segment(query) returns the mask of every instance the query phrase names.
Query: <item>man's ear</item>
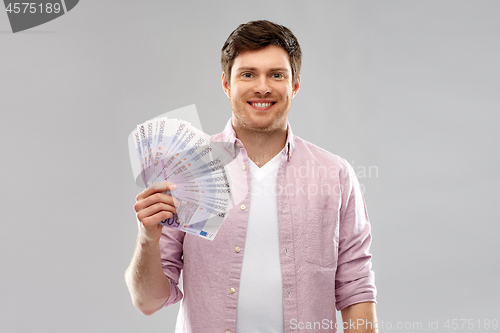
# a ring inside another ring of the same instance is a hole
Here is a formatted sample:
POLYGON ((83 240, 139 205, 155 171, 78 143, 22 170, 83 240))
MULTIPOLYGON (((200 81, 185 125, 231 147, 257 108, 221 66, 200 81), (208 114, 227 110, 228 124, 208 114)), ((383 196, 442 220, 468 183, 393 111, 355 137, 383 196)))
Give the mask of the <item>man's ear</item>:
POLYGON ((293 93, 292 98, 296 96, 295 95, 298 93, 300 86, 300 74, 299 74, 295 83, 293 86, 292 91, 293 93))
POLYGON ((222 72, 222 86, 224 91, 228 97, 229 99, 230 97, 230 85, 227 79, 225 72, 222 72))

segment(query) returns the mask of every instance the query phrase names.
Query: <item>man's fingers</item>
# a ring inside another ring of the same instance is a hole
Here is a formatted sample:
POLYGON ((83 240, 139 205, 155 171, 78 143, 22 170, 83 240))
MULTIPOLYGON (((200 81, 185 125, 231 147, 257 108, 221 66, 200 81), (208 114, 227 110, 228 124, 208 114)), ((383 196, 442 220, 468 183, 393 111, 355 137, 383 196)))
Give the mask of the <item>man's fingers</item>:
POLYGON ((164 221, 162 220, 168 219, 173 217, 173 213, 169 211, 162 210, 151 216, 142 218, 143 219, 139 219, 139 223, 143 224, 144 228, 148 229, 155 228, 159 225, 159 222, 164 221))
POLYGON ((179 205, 179 201, 175 198, 163 192, 173 190, 176 188, 175 184, 165 182, 160 183, 156 183, 138 195, 136 204, 134 205, 134 209, 137 213, 137 219, 148 229, 153 227, 163 220, 170 218, 176 213, 176 209, 179 205))
POLYGON ((175 190, 176 188, 176 184, 168 182, 162 182, 158 183, 155 183, 146 189, 142 192, 136 197, 136 201, 139 201, 144 199, 155 193, 170 191, 175 190))
POLYGON ((144 209, 157 203, 164 203, 170 205, 174 207, 178 207, 180 203, 178 200, 170 195, 161 192, 157 192, 149 196, 144 199, 137 201, 134 206, 134 211, 138 212, 144 209))
MULTIPOLYGON (((158 202, 137 212, 137 218, 142 222, 147 218, 151 217, 158 213, 163 212, 167 212, 172 214, 176 213, 176 208, 171 205, 160 202, 158 202)), ((159 220, 155 223, 157 223, 161 221, 166 218, 164 218, 159 220)))

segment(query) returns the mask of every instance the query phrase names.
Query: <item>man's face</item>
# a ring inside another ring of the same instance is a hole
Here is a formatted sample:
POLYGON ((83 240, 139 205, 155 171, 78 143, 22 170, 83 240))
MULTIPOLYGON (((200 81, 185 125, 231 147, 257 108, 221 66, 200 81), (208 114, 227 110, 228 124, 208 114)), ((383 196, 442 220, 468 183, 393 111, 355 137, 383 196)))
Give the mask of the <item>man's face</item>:
POLYGON ((236 130, 242 129, 260 132, 270 132, 278 130, 286 130, 287 124, 287 118, 293 98, 299 89, 300 85, 300 75, 294 85, 292 82, 292 73, 288 53, 281 47, 273 45, 256 51, 247 51, 237 56, 234 60, 231 72, 231 84, 228 83, 224 72, 222 76, 223 88, 230 100, 231 107, 233 112, 232 123, 236 130))

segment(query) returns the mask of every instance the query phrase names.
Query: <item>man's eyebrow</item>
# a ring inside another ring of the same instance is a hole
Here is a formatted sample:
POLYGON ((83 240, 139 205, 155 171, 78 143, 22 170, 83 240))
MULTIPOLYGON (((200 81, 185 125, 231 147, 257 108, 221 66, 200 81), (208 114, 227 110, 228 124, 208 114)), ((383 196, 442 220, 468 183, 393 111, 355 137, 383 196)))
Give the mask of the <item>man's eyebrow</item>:
POLYGON ((291 71, 289 70, 291 69, 280 67, 276 68, 271 68, 271 71, 288 72, 291 71))
POLYGON ((243 71, 251 70, 250 71, 257 69, 253 67, 240 67, 238 68, 237 69, 238 72, 243 71))
MULTIPOLYGON (((237 72, 248 71, 254 71, 258 68, 252 67, 240 67, 236 69, 237 72)), ((270 68, 269 71, 276 71, 287 72, 291 71, 287 68, 279 67, 275 68, 270 68)))

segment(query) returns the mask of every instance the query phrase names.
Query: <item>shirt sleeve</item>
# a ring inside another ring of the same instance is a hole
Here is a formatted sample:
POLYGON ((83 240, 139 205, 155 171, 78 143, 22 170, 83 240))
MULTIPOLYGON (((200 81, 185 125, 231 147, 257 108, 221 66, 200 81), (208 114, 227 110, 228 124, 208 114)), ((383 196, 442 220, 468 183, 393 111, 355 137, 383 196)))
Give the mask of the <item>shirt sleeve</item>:
POLYGON ((352 304, 364 302, 376 302, 376 290, 374 278, 374 273, 371 269, 371 255, 369 250, 371 242, 371 229, 360 185, 353 169, 346 161, 347 167, 341 171, 340 177, 342 204, 341 203, 339 218, 339 244, 337 270, 335 284, 336 306, 338 311, 352 304))
POLYGON ((183 294, 179 287, 178 288, 179 279, 183 266, 183 244, 185 233, 176 229, 164 226, 160 240, 161 262, 163 270, 169 281, 170 287, 170 293, 169 297, 163 306, 165 307, 177 303, 183 298, 183 294))

